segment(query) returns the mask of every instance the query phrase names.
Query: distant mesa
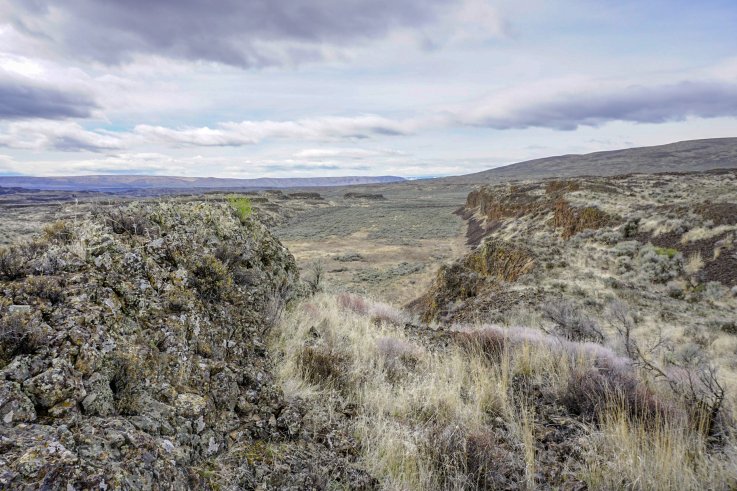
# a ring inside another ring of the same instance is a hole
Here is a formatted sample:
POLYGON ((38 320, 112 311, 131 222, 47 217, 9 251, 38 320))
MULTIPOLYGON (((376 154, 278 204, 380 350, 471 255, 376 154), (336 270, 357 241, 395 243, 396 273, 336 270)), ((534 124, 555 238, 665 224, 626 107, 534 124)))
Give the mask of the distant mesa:
POLYGON ((301 199, 320 200, 324 199, 319 193, 315 192, 297 192, 288 194, 289 199, 301 199))
POLYGON ((226 190, 253 189, 251 190, 298 188, 381 184, 406 181, 403 177, 389 176, 347 176, 337 177, 236 179, 205 177, 148 176, 142 175, 93 175, 88 176, 39 177, 25 176, 0 176, 0 186, 26 188, 45 190, 73 191, 90 190, 96 191, 169 190, 179 191, 184 190, 211 190, 215 189, 226 190))
POLYGON ((4 187, 0 186, 0 195, 6 195, 22 193, 37 192, 39 191, 36 189, 27 189, 19 187, 4 187))
POLYGON ((386 198, 381 194, 364 193, 354 192, 349 192, 344 194, 344 199, 354 199, 377 200, 385 200, 386 198))

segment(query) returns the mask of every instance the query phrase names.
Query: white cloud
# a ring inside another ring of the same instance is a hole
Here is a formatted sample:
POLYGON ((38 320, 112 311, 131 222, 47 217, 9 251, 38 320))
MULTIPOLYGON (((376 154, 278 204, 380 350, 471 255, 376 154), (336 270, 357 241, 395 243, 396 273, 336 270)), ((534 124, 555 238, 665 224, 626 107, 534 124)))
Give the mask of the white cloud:
POLYGON ((358 160, 363 160, 381 157, 404 157, 408 154, 395 150, 379 150, 359 148, 311 148, 301 150, 295 153, 294 158, 299 159, 314 160, 335 159, 358 160))
POLYGON ((142 125, 134 127, 134 134, 151 143, 158 143, 174 146, 235 146, 250 145, 269 139, 319 140, 361 139, 379 135, 407 135, 413 133, 423 125, 420 120, 393 120, 375 115, 362 115, 353 117, 322 117, 289 121, 250 121, 221 123, 215 128, 206 127, 175 129, 158 126, 142 125))
POLYGON ((638 123, 658 123, 683 120, 691 117, 702 118, 712 118, 726 116, 737 117, 737 80, 727 81, 716 79, 683 80, 671 83, 646 85, 615 81, 603 81, 577 77, 535 83, 500 91, 473 103, 455 107, 449 110, 456 122, 463 125, 480 126, 503 130, 536 127, 564 130, 573 130, 582 126, 598 126, 615 121, 624 121, 638 123))
POLYGON ((24 122, 11 123, 7 126, 4 132, 0 133, 0 146, 16 149, 39 150, 78 151, 80 150, 99 151, 121 149, 130 144, 129 135, 98 131, 88 131, 78 124, 73 122, 41 121, 24 122))

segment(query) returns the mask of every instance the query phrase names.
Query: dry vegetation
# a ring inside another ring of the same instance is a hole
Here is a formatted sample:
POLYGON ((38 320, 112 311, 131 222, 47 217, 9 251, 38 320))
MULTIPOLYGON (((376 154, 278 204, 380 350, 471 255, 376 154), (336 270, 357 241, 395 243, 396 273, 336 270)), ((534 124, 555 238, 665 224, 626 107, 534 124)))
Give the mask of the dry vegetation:
POLYGON ((465 197, 467 190, 460 187, 447 188, 428 185, 405 185, 400 187, 366 188, 365 192, 343 193, 339 190, 324 193, 326 203, 292 215, 276 228, 275 232, 294 255, 303 270, 309 270, 317 262, 323 265, 325 282, 358 293, 387 298, 399 305, 409 302, 428 287, 438 266, 443 262, 461 257, 468 251, 462 240, 463 222, 453 213, 465 197), (382 195, 382 199, 363 198, 382 195))
MULTIPOLYGON (((302 429, 315 441, 354 457, 371 478, 363 484, 388 489, 731 489, 737 488, 737 449, 735 430, 737 385, 737 172, 581 178, 503 184, 476 189, 467 196, 467 188, 426 184, 378 187, 349 197, 340 189, 309 193, 262 192, 248 194, 254 216, 273 227, 297 260, 310 295, 289 307, 271 336, 270 352, 286 397, 305 407, 313 420, 302 429), (469 224, 465 246, 461 217, 469 224)), ((196 259, 194 287, 205 297, 214 298, 230 286, 220 284, 222 267, 230 268, 238 252, 222 248, 196 259)), ((46 333, 18 330, 24 312, 17 312, 0 326, 1 358, 38 349, 46 333)), ((118 233, 154 237, 159 232, 146 217, 109 215, 109 225, 118 233)), ((25 251, 13 246, 0 249, 0 276, 9 279, 23 273, 25 251)), ((42 275, 28 284, 51 302, 64 293, 64 286, 42 275)), ((65 225, 47 226, 42 240, 61 243, 78 240, 65 225)), ((235 271, 233 281, 252 282, 246 271, 235 271)), ((228 196, 213 194, 207 198, 222 202, 228 196)))
MULTIPOLYGON (((553 180, 500 185, 473 191, 460 215, 469 221, 469 243, 481 245, 464 257, 441 266, 428 290, 418 287, 409 311, 398 309, 396 284, 374 293, 392 301, 396 308, 349 294, 321 294, 293 308, 272 343, 280 357, 281 379, 293 394, 332 409, 355 404, 356 410, 342 416, 358 435, 362 461, 384 489, 730 489, 737 486, 737 454, 734 411, 737 400, 737 291, 734 204, 737 200, 737 175, 732 173, 553 180)), ((334 256, 336 264, 362 265, 378 242, 365 234, 364 245, 334 256)), ((350 282, 332 281, 334 286, 355 291, 350 282)))
POLYGON ((271 343, 278 357, 279 378, 292 397, 305 398, 334 412, 349 402, 357 407, 348 417, 356 432, 363 464, 386 489, 518 489, 522 488, 611 489, 724 489, 737 484, 737 460, 729 443, 711 441, 688 404, 626 358, 599 344, 567 341, 526 328, 505 328, 488 325, 430 329, 414 325, 405 313, 388 306, 345 293, 319 295, 302 303, 287 315, 271 343))

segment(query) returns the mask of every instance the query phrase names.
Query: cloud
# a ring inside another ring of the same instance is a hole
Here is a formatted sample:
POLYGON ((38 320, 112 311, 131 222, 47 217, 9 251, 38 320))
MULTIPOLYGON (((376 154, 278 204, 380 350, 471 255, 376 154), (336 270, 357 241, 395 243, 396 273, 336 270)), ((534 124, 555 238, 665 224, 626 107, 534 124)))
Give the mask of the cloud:
POLYGON ((115 174, 129 174, 181 176, 214 176, 213 169, 217 169, 216 177, 246 178, 295 176, 316 177, 332 174, 374 175, 378 172, 376 166, 363 164, 323 163, 306 163, 286 158, 261 158, 255 161, 238 157, 213 157, 207 158, 200 156, 179 158, 155 152, 141 153, 128 153, 124 152, 105 155, 94 155, 90 158, 61 162, 57 160, 34 160, 32 166, 25 162, 0 154, 0 175, 23 175, 46 176, 115 174))
POLYGON ((0 133, 0 146, 16 149, 33 150, 81 151, 90 151, 94 152, 121 149, 130 144, 126 140, 127 135, 98 131, 90 131, 73 122, 35 121, 31 122, 18 122, 9 124, 3 133, 0 133))
POLYGON ((243 67, 259 67, 327 58, 335 48, 378 38, 397 28, 416 28, 430 23, 443 15, 454 2, 445 0, 219 0, 215 6, 208 0, 108 0, 72 0, 61 2, 46 0, 10 0, 14 7, 9 14, 17 30, 33 35, 37 39, 46 38, 51 44, 63 47, 66 52, 111 64, 129 60, 134 54, 157 54, 171 58, 212 61, 243 67))
POLYGON ((521 87, 500 92, 464 108, 455 108, 450 111, 460 124, 498 129, 519 129, 538 127, 560 130, 573 130, 581 126, 599 126, 611 121, 622 121, 638 123, 659 123, 684 120, 690 117, 710 118, 726 116, 737 116, 737 83, 733 81, 717 80, 685 81, 669 84, 637 85, 576 79, 568 79, 521 87))
MULTIPOLYGON (((688 118, 713 118, 737 115, 737 83, 719 79, 644 86, 613 82, 602 82, 580 79, 566 79, 501 91, 475 102, 401 119, 393 119, 378 115, 328 116, 281 121, 265 120, 218 123, 212 127, 193 127, 175 128, 142 124, 135 126, 133 130, 116 132, 86 129, 74 122, 13 122, 0 132, 0 146, 19 149, 102 152, 112 150, 127 150, 147 146, 170 148, 203 147, 235 147, 253 145, 272 140, 333 142, 358 141, 385 137, 414 135, 422 131, 473 126, 502 130, 533 128, 572 130, 583 126, 596 127, 615 121, 642 123, 659 123, 684 120, 688 118)), ((392 157, 381 151, 339 147, 303 150, 292 157, 306 160, 340 161, 392 157)))
POLYGON ((41 81, 26 77, 16 75, 0 68, 0 120, 42 119, 59 119, 89 117, 98 105, 90 95, 79 91, 62 89, 41 81))
POLYGON ((18 122, 9 124, 0 134, 0 146, 18 149, 97 152, 110 150, 125 149, 146 145, 162 145, 169 148, 186 147, 215 147, 252 145, 270 139, 305 140, 317 140, 322 141, 364 139, 378 135, 408 135, 420 127, 414 120, 396 121, 372 115, 363 115, 354 117, 328 117, 290 121, 250 121, 221 123, 217 127, 179 128, 145 125, 137 125, 131 132, 114 132, 102 130, 88 130, 74 122, 18 122))
POLYGON ((313 160, 337 159, 342 160, 362 160, 371 159, 379 157, 399 157, 406 156, 406 153, 394 150, 378 150, 358 148, 312 148, 300 150, 294 154, 294 158, 298 159, 313 160))
POLYGON ((311 118, 292 121, 250 121, 221 123, 215 128, 208 127, 175 129, 158 126, 140 125, 134 128, 134 134, 151 143, 158 143, 175 146, 238 146, 254 144, 269 139, 318 140, 351 139, 363 139, 378 135, 405 135, 413 133, 421 126, 422 122, 411 120, 394 120, 375 115, 363 115, 352 117, 327 117, 311 118))

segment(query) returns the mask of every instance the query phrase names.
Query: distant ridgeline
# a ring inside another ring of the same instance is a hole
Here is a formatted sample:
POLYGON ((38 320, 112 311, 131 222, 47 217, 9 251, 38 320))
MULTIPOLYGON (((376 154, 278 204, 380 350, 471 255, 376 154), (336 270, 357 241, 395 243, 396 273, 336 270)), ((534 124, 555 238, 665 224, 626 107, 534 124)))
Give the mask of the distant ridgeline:
POLYGON ((344 186, 388 183, 405 181, 403 177, 389 176, 356 176, 301 178, 275 178, 235 179, 204 177, 183 177, 132 175, 96 175, 90 176, 39 177, 27 176, 0 176, 0 186, 45 190, 65 190, 69 191, 88 190, 110 191, 160 189, 174 189, 178 190, 195 189, 236 189, 247 188, 256 189, 310 187, 344 186))

